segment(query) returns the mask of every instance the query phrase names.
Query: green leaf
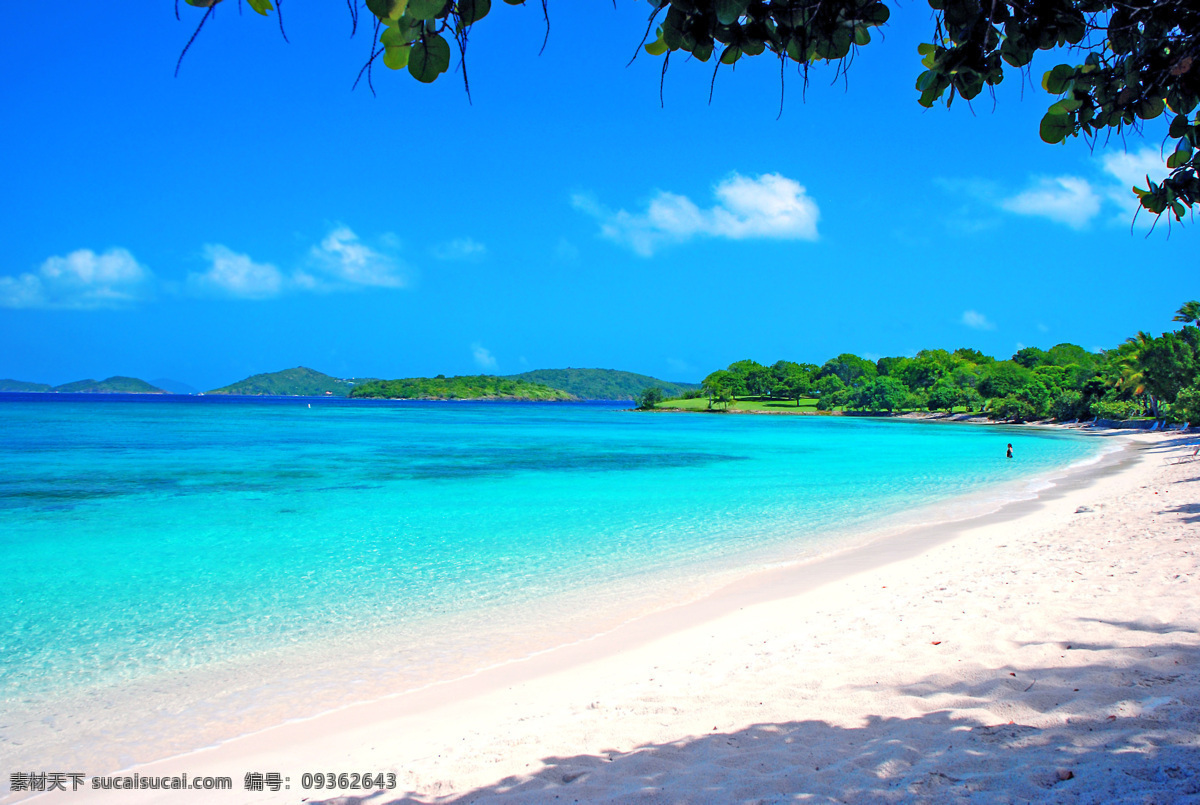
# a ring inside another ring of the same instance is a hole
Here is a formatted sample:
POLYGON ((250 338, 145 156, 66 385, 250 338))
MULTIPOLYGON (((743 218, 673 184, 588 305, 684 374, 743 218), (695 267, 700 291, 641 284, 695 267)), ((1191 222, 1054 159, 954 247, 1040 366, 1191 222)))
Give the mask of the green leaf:
POLYGON ((1165 101, 1160 98, 1152 98, 1143 100, 1139 103, 1135 111, 1138 117, 1142 119, 1152 119, 1160 115, 1165 109, 1165 101))
POLYGON ((1068 114, 1077 111, 1082 105, 1082 101, 1074 99, 1062 99, 1049 107, 1049 112, 1056 114, 1068 114))
POLYGON ((645 49, 650 55, 657 56, 663 55, 664 53, 668 52, 669 48, 663 37, 663 28, 660 26, 657 31, 657 39, 645 45, 645 49))
POLYGON ((267 16, 267 12, 273 8, 269 0, 248 0, 248 3, 253 10, 264 16, 267 16))
POLYGON ((1190 121, 1186 115, 1179 114, 1171 122, 1169 130, 1169 136, 1174 139, 1179 139, 1183 137, 1190 125, 1190 121))
POLYGON ((458 24, 460 30, 483 18, 490 12, 491 4, 491 0, 458 0, 457 4, 457 8, 460 19, 458 24))
POLYGON ((1069 65, 1060 64, 1044 74, 1042 84, 1043 88, 1048 92, 1055 95, 1064 93, 1067 89, 1067 85, 1075 75, 1075 68, 1069 65))
POLYGON ((1173 201, 1171 204, 1171 209, 1175 216, 1177 221, 1181 221, 1186 214, 1186 208, 1180 201, 1173 201))
MULTIPOLYGON (((366 0, 366 4, 369 10, 378 18, 382 20, 391 17, 395 6, 408 1, 406 0, 366 0)), ((401 16, 397 13, 396 17, 401 16)))
POLYGON ((867 8, 863 18, 874 25, 881 25, 887 22, 890 17, 890 11, 887 6, 882 3, 876 3, 867 8))
POLYGON ((437 18, 445 8, 446 4, 445 0, 408 0, 408 8, 407 13, 417 19, 426 20, 431 20, 437 18))
POLYGON ((871 36, 866 26, 862 25, 857 25, 854 30, 854 44, 858 46, 864 46, 870 43, 871 39, 871 36))
POLYGON ((431 83, 442 73, 446 72, 449 67, 451 53, 449 45, 440 35, 434 34, 414 44, 408 60, 408 70, 413 77, 424 83, 431 83))
POLYGON ((386 49, 395 48, 407 45, 415 38, 408 35, 408 30, 398 26, 396 27, 388 27, 384 29, 380 36, 380 40, 386 49))
POLYGON ((1190 162, 1192 154, 1192 149, 1186 146, 1186 150, 1182 148, 1172 153, 1167 161, 1167 168, 1174 169, 1190 162))
POLYGON ((1073 133, 1074 129, 1073 121, 1069 115, 1048 112, 1042 119, 1039 132, 1042 140, 1047 143, 1054 144, 1063 142, 1067 136, 1073 133))
POLYGON ((723 64, 732 65, 739 59, 742 54, 741 49, 735 46, 728 46, 723 50, 720 60, 723 64))
POLYGON ((705 63, 712 55, 714 47, 713 42, 710 40, 703 42, 699 42, 692 48, 692 55, 700 61, 705 63))
POLYGON ((936 54, 937 46, 930 43, 923 43, 918 45, 917 50, 920 55, 929 56, 936 54))
POLYGON ((395 70, 404 69, 409 63, 412 47, 404 45, 399 47, 387 48, 383 56, 383 63, 389 68, 395 70))
POLYGON ((716 0, 714 5, 718 21, 723 25, 730 25, 736 22, 739 18, 745 14, 749 4, 749 0, 716 0))
MULTIPOLYGON (((390 16, 391 12, 391 7, 396 5, 396 0, 367 0, 367 10, 380 19, 383 19, 390 16)), ((193 0, 186 0, 190 2, 193 0)))
POLYGON ((827 48, 825 58, 829 60, 835 60, 843 58, 849 53, 852 43, 852 39, 850 31, 845 28, 840 28, 833 33, 829 47, 827 48))

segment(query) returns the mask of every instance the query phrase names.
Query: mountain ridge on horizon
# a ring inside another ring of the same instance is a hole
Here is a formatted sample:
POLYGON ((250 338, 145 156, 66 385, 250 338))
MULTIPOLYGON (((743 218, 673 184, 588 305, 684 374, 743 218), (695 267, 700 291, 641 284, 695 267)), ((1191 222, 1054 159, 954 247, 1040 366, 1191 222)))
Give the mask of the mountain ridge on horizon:
MULTIPOLYGON (((200 392, 187 384, 165 379, 152 384, 137 378, 114 376, 98 382, 91 379, 75 381, 57 386, 27 381, 0 379, 0 392, 204 394, 250 396, 320 396, 347 397, 355 387, 377 378, 337 378, 303 366, 271 372, 259 373, 206 392, 200 392)), ((665 381, 648 375, 613 369, 567 368, 561 369, 542 369, 495 377, 543 385, 585 400, 621 401, 634 399, 647 388, 659 386, 669 395, 680 395, 684 390, 700 388, 698 384, 665 381)))

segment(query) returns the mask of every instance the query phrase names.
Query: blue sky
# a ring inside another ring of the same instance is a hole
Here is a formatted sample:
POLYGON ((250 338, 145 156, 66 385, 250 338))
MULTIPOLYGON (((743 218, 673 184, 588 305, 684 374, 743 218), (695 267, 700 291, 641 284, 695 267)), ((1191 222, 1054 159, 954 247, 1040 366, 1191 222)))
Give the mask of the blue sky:
POLYGON ((305 365, 333 375, 395 377, 574 367, 618 368, 687 381, 739 359, 822 361, 843 350, 873 357, 968 345, 1005 358, 1021 345, 1110 347, 1139 329, 1162 333, 1180 303, 1200 295, 1188 228, 1131 229, 1133 178, 1160 167, 1161 126, 1092 151, 1082 141, 1052 148, 1039 140, 1036 125, 1050 99, 1039 87, 1041 72, 1063 59, 1045 54, 1023 85, 1013 74, 991 99, 925 110, 916 103, 917 44, 929 39, 933 22, 922 4, 906 4, 833 86, 834 66, 814 66, 806 93, 790 68, 781 118, 779 63, 766 55, 720 71, 709 106, 710 66, 673 59, 659 105, 660 60, 643 54, 627 68, 651 7, 631 0, 553 0, 547 50, 539 7, 498 4, 475 30, 468 55, 472 104, 454 70, 428 87, 378 65, 373 74, 377 95, 351 85, 369 50, 369 30, 352 37, 344 3, 284 4, 287 45, 275 23, 229 2, 219 8, 173 78, 174 63, 202 11, 181 4, 181 23, 166 2, 138 10, 84 3, 67 14, 47 4, 20 3, 8 11, 0 49, 5 237, 0 246, 0 376, 51 383, 117 374, 173 379, 208 389, 255 373, 305 365))

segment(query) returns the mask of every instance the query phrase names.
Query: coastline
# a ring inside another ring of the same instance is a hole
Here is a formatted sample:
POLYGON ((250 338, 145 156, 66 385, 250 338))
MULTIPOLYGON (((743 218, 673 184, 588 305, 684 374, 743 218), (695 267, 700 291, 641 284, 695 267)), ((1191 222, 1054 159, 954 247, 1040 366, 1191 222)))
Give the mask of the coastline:
POLYGON ((22 769, 46 757, 79 768, 120 769, 178 756, 198 747, 220 744, 297 719, 306 720, 356 704, 419 691, 447 680, 470 678, 493 666, 512 664, 574 644, 587 645, 630 622, 669 611, 688 612, 679 606, 707 599, 721 611, 719 591, 740 580, 817 561, 866 543, 879 541, 916 525, 960 518, 977 511, 991 511, 1002 501, 1034 495, 1035 480, 1061 472, 1062 465, 989 486, 977 493, 955 493, 934 503, 888 508, 863 518, 852 510, 841 528, 826 522, 819 541, 812 543, 796 531, 784 542, 772 541, 772 531, 755 531, 758 547, 718 560, 696 560, 593 582, 585 587, 560 591, 551 596, 437 618, 437 632, 410 622, 400 635, 391 626, 329 634, 322 639, 234 655, 197 666, 75 691, 60 689, 53 697, 16 702, 8 714, 5 760, 22 769))
MULTIPOLYGON (((431 798, 472 791, 495 795, 511 786, 528 797, 547 786, 571 785, 564 793, 589 801, 623 797, 611 786, 630 784, 601 774, 602 749, 616 747, 621 757, 644 756, 655 743, 688 740, 712 731, 740 742, 755 723, 792 723, 796 714, 828 720, 830 714, 887 715, 890 699, 862 709, 815 700, 812 693, 828 686, 826 678, 879 673, 879 657, 917 651, 916 646, 880 626, 871 616, 921 620, 931 606, 928 602, 901 616, 888 589, 929 586, 931 572, 944 582, 946 559, 969 559, 972 567, 1004 566, 1015 534, 1024 542, 1074 524, 1076 500, 1109 500, 1130 494, 1161 469, 1143 454, 1115 471, 1076 473, 1079 483, 1063 483, 1012 510, 968 522, 925 527, 923 535, 871 544, 874 563, 864 563, 861 549, 807 565, 807 583, 794 575, 796 568, 771 569, 698 602, 618 628, 605 635, 418 692, 361 705, 235 739, 217 747, 140 767, 145 774, 224 769, 224 775, 260 767, 284 772, 321 769, 395 770, 401 778, 395 797, 408 790, 431 798), (856 654, 834 665, 813 665, 809 656, 786 686, 793 693, 767 692, 774 683, 757 677, 765 668, 787 680, 776 660, 814 645, 829 647, 829 655, 856 654), (573 754, 587 769, 551 780, 544 758, 573 754), (717 684, 710 678, 713 668, 724 668, 731 676, 717 684), (796 628, 816 630, 809 641, 796 642, 796 628), (757 669, 750 680, 733 671, 740 667, 757 669), (905 583, 874 585, 879 579, 900 578, 905 583), (518 777, 498 788, 491 787, 511 774, 518 777), (937 572, 924 564, 938 556, 937 572)), ((263 795, 263 801, 296 801, 319 792, 295 792, 263 795)), ((973 612, 943 633, 950 635, 981 625, 973 612)), ((685 801, 688 775, 668 775, 685 801)), ((1045 559, 1036 553, 1019 561, 1023 573, 1045 559)), ((913 668, 946 673, 925 655, 913 668)), ((961 585, 988 586, 987 579, 971 578, 968 567, 961 585)), ((1170 437, 1135 437, 1152 445, 1170 443, 1170 437)), ((1195 605, 1185 614, 1195 637, 1195 605)), ((1176 631, 1147 633, 1176 638, 1176 631)), ((944 598, 965 595, 958 589, 944 598)))

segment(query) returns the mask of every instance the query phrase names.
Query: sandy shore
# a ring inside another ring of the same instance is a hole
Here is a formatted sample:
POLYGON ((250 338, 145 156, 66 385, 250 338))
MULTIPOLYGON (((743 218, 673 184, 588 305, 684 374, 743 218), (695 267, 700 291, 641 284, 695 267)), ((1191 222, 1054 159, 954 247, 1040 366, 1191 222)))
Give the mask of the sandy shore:
POLYGON ((234 791, 47 795, 35 801, 111 802, 582 802, 971 801, 1171 802, 1200 800, 1200 462, 1170 464, 1195 437, 1139 435, 1124 463, 1085 482, 1068 483, 1002 514, 914 534, 811 566, 765 574, 702 602, 631 625, 614 633, 426 691, 350 708, 137 769, 141 775, 228 775, 234 791), (395 790, 345 797, 348 792, 300 790, 303 772, 395 772, 395 790), (290 778, 290 791, 250 793, 242 785, 251 770, 290 778))

